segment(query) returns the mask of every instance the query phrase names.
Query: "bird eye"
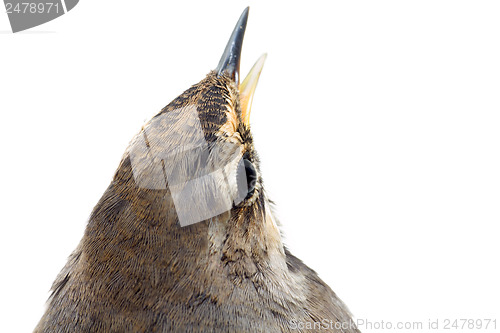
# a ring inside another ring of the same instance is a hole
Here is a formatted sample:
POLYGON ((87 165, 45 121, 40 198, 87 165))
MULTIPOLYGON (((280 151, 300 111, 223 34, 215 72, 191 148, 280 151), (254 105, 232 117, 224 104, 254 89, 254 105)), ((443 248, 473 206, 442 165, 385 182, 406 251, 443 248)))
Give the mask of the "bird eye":
POLYGON ((248 159, 244 158, 243 160, 244 162, 246 177, 248 191, 247 198, 252 195, 253 192, 255 188, 257 180, 257 173, 255 168, 252 162, 251 163, 248 159))

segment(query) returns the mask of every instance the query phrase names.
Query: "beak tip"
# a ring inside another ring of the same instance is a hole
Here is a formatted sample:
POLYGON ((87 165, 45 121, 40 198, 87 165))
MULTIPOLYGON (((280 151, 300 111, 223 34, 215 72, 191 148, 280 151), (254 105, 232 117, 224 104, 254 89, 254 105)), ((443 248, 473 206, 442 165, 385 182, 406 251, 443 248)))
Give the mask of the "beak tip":
POLYGON ((235 81, 238 86, 239 82, 239 72, 241 53, 243 39, 248 19, 249 7, 246 7, 242 13, 235 27, 227 44, 224 52, 222 56, 216 69, 217 76, 221 76, 225 72, 227 72, 231 78, 235 81))

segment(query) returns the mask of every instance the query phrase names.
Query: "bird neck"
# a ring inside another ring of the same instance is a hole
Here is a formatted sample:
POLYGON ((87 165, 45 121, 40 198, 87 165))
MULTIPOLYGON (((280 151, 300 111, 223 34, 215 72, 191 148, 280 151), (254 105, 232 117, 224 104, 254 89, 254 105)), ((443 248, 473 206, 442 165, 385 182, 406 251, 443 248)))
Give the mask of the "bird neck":
MULTIPOLYGON (((236 208, 205 221, 183 227, 179 225, 172 198, 168 190, 153 190, 134 187, 129 165, 124 161, 114 179, 93 211, 87 227, 83 242, 83 251, 91 271, 109 275, 113 271, 119 272, 120 276, 140 276, 141 280, 150 281, 153 286, 161 282, 168 284, 191 275, 224 276, 233 281, 241 281, 281 270, 286 271, 285 255, 279 231, 268 202, 264 195, 253 206, 236 208)), ((190 283, 212 283, 208 279, 189 279, 190 283)))

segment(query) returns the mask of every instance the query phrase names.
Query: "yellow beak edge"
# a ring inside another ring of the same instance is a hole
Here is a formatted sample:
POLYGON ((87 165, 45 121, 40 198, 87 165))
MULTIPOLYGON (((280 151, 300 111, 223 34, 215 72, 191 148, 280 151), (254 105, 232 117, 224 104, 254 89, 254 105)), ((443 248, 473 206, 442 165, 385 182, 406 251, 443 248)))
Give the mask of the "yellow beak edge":
POLYGON ((249 127, 250 119, 251 107, 254 93, 262 70, 267 56, 267 54, 263 54, 256 62, 248 74, 239 87, 240 94, 240 98, 242 114, 242 119, 245 125, 249 127))

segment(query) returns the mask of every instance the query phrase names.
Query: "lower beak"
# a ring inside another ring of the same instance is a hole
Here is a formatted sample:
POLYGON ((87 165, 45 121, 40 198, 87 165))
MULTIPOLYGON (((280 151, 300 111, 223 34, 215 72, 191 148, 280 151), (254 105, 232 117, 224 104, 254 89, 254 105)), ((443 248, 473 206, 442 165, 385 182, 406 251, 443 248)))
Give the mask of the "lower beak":
POLYGON ((252 68, 244 80, 239 87, 240 94, 240 98, 242 114, 242 119, 245 125, 249 126, 250 115, 251 111, 251 107, 254 93, 262 70, 267 56, 267 54, 263 54, 257 61, 252 68))

